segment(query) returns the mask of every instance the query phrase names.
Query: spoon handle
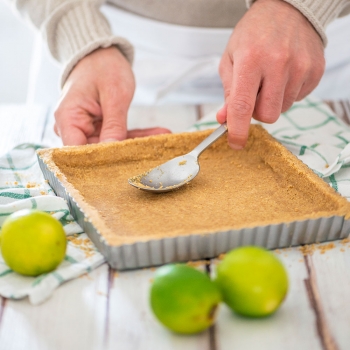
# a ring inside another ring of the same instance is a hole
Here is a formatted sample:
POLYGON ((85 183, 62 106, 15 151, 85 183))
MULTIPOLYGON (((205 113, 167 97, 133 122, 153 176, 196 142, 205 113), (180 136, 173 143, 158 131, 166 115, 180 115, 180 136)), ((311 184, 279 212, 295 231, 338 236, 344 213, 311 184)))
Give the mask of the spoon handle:
POLYGON ((195 148, 190 153, 194 154, 198 157, 203 151, 213 143, 220 137, 227 132, 227 127, 226 122, 219 127, 215 130, 206 138, 195 148))

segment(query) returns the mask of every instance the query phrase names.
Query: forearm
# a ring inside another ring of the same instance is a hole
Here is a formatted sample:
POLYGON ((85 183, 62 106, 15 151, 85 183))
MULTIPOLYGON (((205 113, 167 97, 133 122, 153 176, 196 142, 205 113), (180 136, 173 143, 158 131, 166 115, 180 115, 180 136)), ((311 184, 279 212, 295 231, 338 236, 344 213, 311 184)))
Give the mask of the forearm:
MULTIPOLYGON (((296 8, 308 19, 320 36, 325 46, 326 46, 327 42, 327 38, 325 32, 327 25, 339 16, 344 15, 350 13, 350 0, 282 0, 292 5, 296 8)), ((246 0, 247 6, 250 7, 256 0, 246 0)))
POLYGON ((99 9, 100 5, 104 2, 101 0, 82 0, 78 1, 60 0, 42 1, 44 0, 7 0, 15 5, 17 9, 24 18, 28 18, 42 33, 48 45, 50 51, 53 57, 64 65, 64 69, 62 77, 62 86, 70 72, 77 62, 88 54, 100 47, 108 47, 114 45, 118 47, 127 59, 131 62, 133 58, 133 49, 131 45, 127 40, 113 35, 106 19, 99 9))

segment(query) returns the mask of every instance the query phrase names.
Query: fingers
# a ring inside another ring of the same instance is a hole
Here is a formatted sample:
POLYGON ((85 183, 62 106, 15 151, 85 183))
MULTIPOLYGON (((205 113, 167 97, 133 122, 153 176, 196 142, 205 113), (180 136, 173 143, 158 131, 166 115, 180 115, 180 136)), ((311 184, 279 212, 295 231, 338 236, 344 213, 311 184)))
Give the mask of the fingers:
MULTIPOLYGON (((224 90, 224 94, 225 100, 226 102, 230 95, 230 91, 232 83, 233 69, 233 63, 230 57, 226 52, 222 57, 219 67, 219 74, 221 78, 224 90)), ((227 105, 225 102, 225 104, 217 113, 216 117, 218 122, 221 124, 225 122, 227 117, 227 105)))
POLYGON ((223 107, 220 109, 219 110, 216 115, 216 118, 219 123, 222 124, 226 121, 227 113, 227 104, 225 103, 223 107))
POLYGON ((228 128, 228 140, 232 148, 238 149, 243 148, 247 140, 250 121, 253 114, 256 119, 270 124, 277 120, 281 112, 287 110, 295 100, 301 99, 313 90, 318 83, 324 70, 324 49, 319 36, 314 28, 302 13, 284 1, 256 1, 239 22, 229 40, 220 65, 220 74, 224 88, 226 105, 217 112, 217 120, 222 123, 226 117, 228 128))
POLYGON ((127 135, 127 113, 131 100, 128 95, 127 91, 123 92, 123 90, 113 86, 106 90, 101 93, 100 100, 103 116, 103 120, 102 125, 100 136, 100 142, 104 142, 109 141, 116 140, 120 141, 126 139, 127 135))
POLYGON ((103 119, 100 137, 100 142, 103 142, 107 140, 124 140, 127 136, 127 117, 128 111, 135 89, 135 83, 133 74, 130 65, 120 51, 114 49, 111 53, 113 56, 113 66, 110 67, 114 70, 114 76, 104 76, 103 80, 99 81, 99 99, 102 109, 103 119), (117 61, 118 65, 114 65, 117 61))
POLYGON ((282 105, 281 109, 281 113, 286 112, 293 105, 296 100, 297 102, 297 97, 299 94, 304 84, 303 80, 296 81, 294 80, 290 80, 287 84, 285 88, 284 96, 282 105))
POLYGON ((64 145, 71 145, 69 146, 78 145, 84 145, 88 143, 87 138, 85 132, 78 127, 73 125, 70 126, 66 124, 63 124, 63 126, 59 131, 59 135, 61 138, 64 145))
POLYGON ((276 122, 280 115, 284 99, 285 84, 285 79, 275 79, 269 75, 262 81, 260 90, 257 97, 254 112, 254 119, 258 120, 265 123, 272 123, 276 122))
POLYGON ((233 62, 229 54, 225 53, 222 57, 219 67, 219 74, 223 85, 225 101, 227 101, 228 96, 229 97, 232 84, 233 70, 233 62))
POLYGON ((90 138, 96 136, 102 116, 102 112, 96 97, 96 90, 90 86, 88 87, 82 87, 78 84, 74 87, 70 85, 67 88, 63 90, 63 94, 57 109, 54 114, 56 122, 54 129, 57 135, 60 136, 64 145, 83 145, 87 143, 99 142, 90 138))
POLYGON ((233 69, 232 83, 229 96, 227 99, 227 115, 228 137, 228 141, 231 148, 236 149, 242 149, 245 145, 248 137, 250 122, 254 110, 261 79, 261 74, 256 65, 245 63, 244 60, 240 62, 236 60, 233 69))
MULTIPOLYGON (((166 134, 171 133, 172 132, 168 129, 159 127, 153 127, 155 128, 138 129, 128 130, 127 135, 127 139, 138 138, 155 135, 166 134)), ((109 141, 104 141, 107 142, 112 142, 112 140, 107 140, 109 141)))
POLYGON ((92 143, 109 140, 124 140, 127 136, 126 121, 128 109, 132 99, 135 86, 134 78, 130 64, 119 50, 115 46, 98 49, 81 59, 71 72, 65 84, 59 106, 55 114, 57 132, 62 138, 64 145, 70 145, 92 143))
POLYGON ((99 134, 101 127, 101 110, 97 104, 93 107, 90 105, 88 109, 85 102, 82 106, 74 107, 70 107, 70 101, 68 98, 68 103, 64 101, 56 111, 55 116, 56 122, 54 128, 57 135, 60 136, 64 145, 83 145, 89 143, 94 143, 99 142, 99 134), (93 116, 88 112, 89 110, 94 112, 98 116, 93 116))
POLYGON ((320 78, 312 80, 310 79, 309 79, 302 85, 295 99, 295 101, 299 101, 309 95, 315 88, 318 84, 320 80, 320 78))
POLYGON ((153 128, 139 129, 129 130, 127 134, 127 138, 132 138, 149 136, 154 135, 164 134, 171 133, 171 132, 169 129, 157 127, 155 127, 153 128))

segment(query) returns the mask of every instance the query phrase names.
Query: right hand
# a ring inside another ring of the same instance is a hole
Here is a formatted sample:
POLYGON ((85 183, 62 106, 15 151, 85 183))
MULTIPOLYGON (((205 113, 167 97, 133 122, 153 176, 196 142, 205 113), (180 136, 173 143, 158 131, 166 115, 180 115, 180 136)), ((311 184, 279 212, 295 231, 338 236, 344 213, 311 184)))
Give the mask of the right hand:
POLYGON ((55 114, 56 123, 55 128, 56 133, 61 137, 64 145, 81 145, 93 143, 123 140, 127 138, 140 137, 171 132, 167 129, 158 128, 127 130, 127 114, 135 89, 135 80, 130 64, 119 50, 115 47, 98 49, 82 59, 73 69, 64 85, 61 98, 55 114))
POLYGON ((285 1, 275 0, 257 0, 238 23, 233 32, 221 60, 219 71, 223 83, 226 103, 222 109, 217 112, 217 119, 220 124, 227 121, 228 133, 228 142, 233 149, 242 149, 245 145, 248 137, 250 122, 252 117, 264 123, 275 123, 281 113, 287 111, 295 101, 299 101, 310 93, 318 84, 323 74, 325 64, 323 43, 318 33, 306 17, 297 9, 285 1))

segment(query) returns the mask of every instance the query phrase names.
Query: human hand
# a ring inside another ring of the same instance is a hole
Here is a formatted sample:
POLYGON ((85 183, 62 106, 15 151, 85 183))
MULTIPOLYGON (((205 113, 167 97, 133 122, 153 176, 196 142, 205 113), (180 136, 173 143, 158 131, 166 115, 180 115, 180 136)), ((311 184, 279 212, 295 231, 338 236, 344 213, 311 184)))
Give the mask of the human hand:
POLYGON ((295 101, 300 100, 309 94, 318 84, 323 74, 325 64, 323 43, 317 32, 306 18, 296 8, 281 0, 257 0, 234 29, 220 63, 219 71, 225 92, 225 106, 217 112, 217 119, 221 124, 227 119, 228 133, 228 142, 233 149, 241 149, 246 145, 251 117, 264 123, 274 123, 279 117, 281 113, 289 109, 295 101))
POLYGON ((70 74, 63 88, 62 95, 55 116, 56 121, 55 128, 56 133, 61 137, 64 145, 83 145, 89 143, 123 140, 127 138, 139 137, 170 132, 169 130, 162 128, 139 129, 127 131, 127 114, 135 89, 135 80, 129 63, 120 51, 115 46, 96 50, 82 59, 74 68, 70 74))

